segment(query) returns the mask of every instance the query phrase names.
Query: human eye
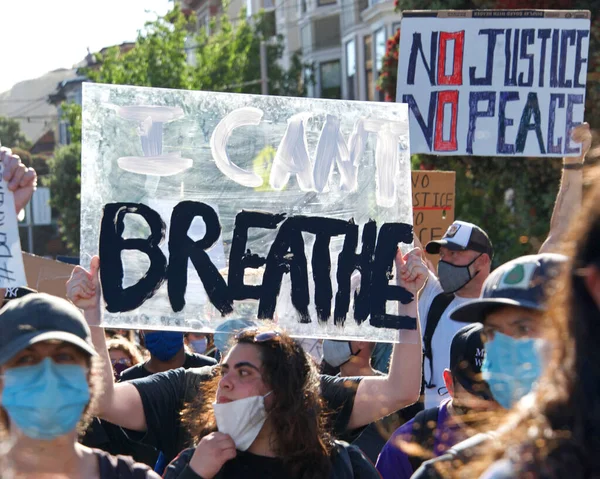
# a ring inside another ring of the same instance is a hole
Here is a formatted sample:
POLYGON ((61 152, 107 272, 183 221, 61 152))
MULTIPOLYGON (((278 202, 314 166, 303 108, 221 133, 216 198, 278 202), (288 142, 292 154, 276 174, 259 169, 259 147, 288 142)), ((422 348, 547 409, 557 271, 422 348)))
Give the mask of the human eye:
POLYGON ((248 369, 243 368, 239 369, 239 375, 242 377, 247 377, 251 376, 251 371, 248 369))
POLYGON ((18 367, 23 366, 27 366, 36 364, 38 362, 37 359, 34 354, 28 353, 17 358, 14 362, 14 366, 18 367))
POLYGON ((53 359, 56 364, 68 364, 76 362, 77 358, 76 357, 72 352, 68 351, 60 351, 53 356, 53 359))

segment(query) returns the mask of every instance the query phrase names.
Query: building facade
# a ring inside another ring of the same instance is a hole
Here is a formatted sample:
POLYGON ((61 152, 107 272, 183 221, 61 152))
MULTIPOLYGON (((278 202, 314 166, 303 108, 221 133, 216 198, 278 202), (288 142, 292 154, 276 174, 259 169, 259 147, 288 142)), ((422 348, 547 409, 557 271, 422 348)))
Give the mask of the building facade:
MULTIPOLYGON (((246 8, 248 15, 256 14, 260 9, 274 13, 277 34, 283 38, 284 48, 283 67, 288 69, 294 53, 300 52, 303 62, 311 66, 310 76, 315 80, 307 85, 309 97, 360 100, 383 100, 383 93, 376 91, 376 82, 382 67, 387 39, 394 34, 400 25, 401 15, 395 12, 393 0, 232 0, 228 7, 227 16, 232 19, 237 18, 242 8, 246 8)), ((188 13, 196 15, 198 28, 207 27, 212 17, 223 12, 221 3, 217 0, 180 0, 183 9, 188 13)))

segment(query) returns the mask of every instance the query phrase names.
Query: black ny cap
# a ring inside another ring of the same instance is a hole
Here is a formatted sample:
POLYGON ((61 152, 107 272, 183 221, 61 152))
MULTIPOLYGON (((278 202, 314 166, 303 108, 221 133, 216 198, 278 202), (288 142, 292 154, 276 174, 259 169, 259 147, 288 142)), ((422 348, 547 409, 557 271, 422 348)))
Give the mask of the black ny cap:
POLYGON ((73 305, 64 299, 43 293, 32 293, 22 298, 10 300, 0 311, 0 365, 5 363, 22 350, 36 343, 51 340, 64 341, 79 347, 92 356, 97 354, 91 341, 90 330, 81 312, 73 305))
POLYGON ((492 400, 492 395, 487 384, 481 377, 481 368, 485 353, 485 351, 482 337, 483 327, 479 322, 462 327, 454 336, 451 344, 450 353, 450 369, 454 378, 470 393, 487 400, 492 400))
POLYGON ((493 258, 493 246, 487 234, 479 227, 471 223, 460 221, 454 221, 440 240, 430 241, 425 248, 427 253, 432 254, 439 254, 440 248, 443 246, 451 250, 463 251, 464 250, 470 250, 488 254, 489 258, 493 258))
POLYGON ((502 306, 513 306, 541 311, 545 310, 547 289, 549 285, 560 273, 567 260, 566 256, 558 254, 545 253, 541 254, 523 256, 508 262, 497 268, 485 281, 480 298, 474 299, 463 304, 450 312, 450 319, 461 322, 484 322, 487 314, 502 306))

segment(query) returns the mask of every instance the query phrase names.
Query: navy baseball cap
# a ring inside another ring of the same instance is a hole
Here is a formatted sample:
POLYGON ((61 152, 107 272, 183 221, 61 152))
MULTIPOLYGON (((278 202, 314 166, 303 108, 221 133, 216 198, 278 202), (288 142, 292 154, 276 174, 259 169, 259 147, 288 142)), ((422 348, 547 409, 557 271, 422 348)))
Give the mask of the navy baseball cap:
POLYGON ((426 252, 430 254, 438 254, 442 246, 452 250, 458 251, 471 250, 486 254, 493 259, 493 246, 487 234, 479 227, 471 223, 460 221, 454 221, 440 240, 429 241, 425 248, 426 252))
POLYGON ((91 340, 90 330, 81 312, 72 304, 64 299, 43 293, 33 293, 18 299, 10 300, 0 311, 0 365, 4 364, 22 350, 34 344, 49 340, 59 340, 75 345, 91 355, 97 355, 91 340))
POLYGON ((485 281, 480 298, 465 303, 450 312, 450 319, 461 322, 484 322, 487 314, 496 309, 503 306, 512 306, 526 308, 539 311, 545 311, 546 290, 549 283, 553 281, 560 273, 563 266, 568 259, 565 255, 546 253, 542 254, 524 256, 508 262, 496 269, 485 281))
POLYGON ((458 331, 452 339, 450 351, 450 370, 455 380, 459 382, 464 389, 473 394, 487 400, 492 400, 492 395, 487 384, 481 377, 481 367, 484 359, 485 351, 482 337, 483 325, 479 323, 473 323, 465 326, 458 331))

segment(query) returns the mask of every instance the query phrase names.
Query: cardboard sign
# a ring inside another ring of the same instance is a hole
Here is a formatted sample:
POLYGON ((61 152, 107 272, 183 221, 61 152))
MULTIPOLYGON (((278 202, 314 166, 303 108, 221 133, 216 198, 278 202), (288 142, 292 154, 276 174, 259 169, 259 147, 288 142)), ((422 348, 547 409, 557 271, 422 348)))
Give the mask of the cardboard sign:
POLYGON ((36 290, 66 299, 66 283, 70 277, 74 266, 69 264, 41 257, 26 253, 22 253, 23 262, 25 267, 25 272, 27 279, 27 286, 36 290))
MULTIPOLYGON (((424 247, 430 241, 440 239, 454 220, 455 214, 455 181, 456 173, 452 171, 433 171, 420 170, 412 172, 413 214, 414 233, 424 247)), ((439 259, 439 255, 426 255, 435 267, 439 259)))
POLYGON ((403 12, 400 43, 397 92, 397 101, 409 104, 410 118, 411 152, 445 155, 518 156, 541 156, 558 157, 579 155, 580 145, 572 143, 570 136, 572 129, 583 121, 590 28, 590 11, 502 10, 403 12))
POLYGON ((415 329, 416 319, 398 310, 398 301, 409 303, 413 295, 390 280, 397 243, 412 244, 412 212, 407 105, 153 89, 85 83, 83 113, 81 258, 100 253, 106 326, 151 329, 189 329, 211 331, 231 317, 276 322, 297 337, 333 337, 389 341, 398 339, 397 329, 415 329))
POLYGON ((0 161, 0 288, 12 288, 27 285, 21 254, 20 240, 13 192, 9 190, 6 182, 3 178, 4 170, 4 165, 0 161))

